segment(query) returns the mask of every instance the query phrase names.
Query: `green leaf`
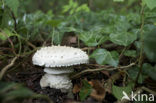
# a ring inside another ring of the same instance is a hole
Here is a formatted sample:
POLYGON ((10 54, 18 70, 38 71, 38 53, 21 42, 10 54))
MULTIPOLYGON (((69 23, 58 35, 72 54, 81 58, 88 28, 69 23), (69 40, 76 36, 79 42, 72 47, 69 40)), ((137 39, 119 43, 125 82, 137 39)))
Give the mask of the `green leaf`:
POLYGON ((114 17, 114 24, 115 22, 114 27, 116 30, 116 32, 120 33, 121 32, 127 32, 128 30, 129 28, 130 30, 131 25, 128 20, 128 17, 124 16, 117 16, 116 20, 114 17))
POLYGON ((99 45, 103 43, 107 40, 108 40, 108 36, 104 36, 99 33, 93 32, 84 32, 79 35, 80 40, 81 40, 88 46, 95 46, 99 45))
POLYGON ((0 96, 1 100, 0 101, 4 102, 7 101, 11 101, 11 100, 15 101, 15 99, 18 99, 27 98, 32 96, 36 93, 34 93, 30 90, 27 88, 26 88, 19 84, 11 82, 1 82, 0 80, 0 85, 1 83, 0 88, 0 96))
POLYGON ((9 28, 8 22, 11 21, 11 18, 9 14, 9 10, 7 9, 5 9, 3 13, 0 13, 2 17, 1 24, 0 23, 1 28, 0 26, 1 30, 3 28, 9 28))
POLYGON ((86 12, 90 12, 90 10, 88 6, 86 5, 88 4, 83 4, 77 8, 76 11, 77 12, 82 12, 80 11, 86 12))
POLYGON ((137 35, 134 33, 125 32, 121 32, 119 33, 113 33, 109 35, 111 36, 109 36, 111 41, 116 44, 126 46, 131 45, 129 44, 133 43, 133 40, 134 42, 137 38, 137 35))
POLYGON ((107 25, 107 26, 103 28, 103 33, 109 34, 113 33, 114 29, 114 26, 110 25, 107 25))
POLYGON ((48 20, 46 24, 51 25, 52 27, 56 27, 62 22, 60 20, 48 20))
POLYGON ((17 12, 19 5, 19 0, 4 0, 6 4, 13 12, 15 16, 17 16, 17 12))
POLYGON ((83 87, 81 89, 79 94, 80 98, 81 101, 85 100, 86 97, 89 96, 92 90, 92 88, 90 84, 85 80, 83 80, 82 83, 83 83, 83 87))
POLYGON ((82 32, 82 31, 83 30, 72 27, 60 27, 59 29, 63 32, 73 32, 77 33, 82 32))
POLYGON ((137 13, 128 13, 126 16, 128 21, 131 22, 131 23, 137 25, 135 24, 140 24, 140 15, 137 13))
POLYGON ((34 93, 28 89, 23 87, 19 87, 18 89, 14 90, 11 91, 6 94, 5 97, 8 97, 4 99, 6 100, 3 101, 13 100, 18 98, 22 99, 20 98, 26 98, 30 97, 34 95, 34 93))
POLYGON ((52 32, 50 34, 52 36, 53 35, 52 39, 54 43, 55 43, 56 45, 61 44, 64 33, 60 32, 56 30, 54 32, 52 32), (53 34, 54 34, 54 35, 53 34))
POLYGON ((64 13, 69 12, 70 16, 71 15, 78 12, 90 12, 90 8, 86 5, 88 4, 83 4, 79 6, 78 4, 79 3, 72 0, 69 0, 69 1, 68 5, 63 6, 63 8, 62 12, 64 13))
POLYGON ((0 81, 0 85, 1 83, 0 88, 0 94, 1 94, 7 91, 17 85, 16 83, 11 83, 13 82, 9 83, 3 82, 0 81))
POLYGON ((151 64, 145 63, 143 65, 143 72, 153 79, 154 80, 156 80, 156 75, 155 77, 156 71, 156 65, 154 68, 151 64))
POLYGON ((119 100, 121 100, 124 95, 123 96, 123 91, 126 92, 127 95, 130 95, 132 91, 133 85, 134 84, 129 84, 129 85, 125 87, 121 87, 114 85, 112 87, 112 92, 115 97, 119 100))
POLYGON ((1 40, 5 40, 9 37, 13 36, 17 36, 18 35, 13 33, 7 29, 5 29, 1 32, 0 33, 0 38, 1 40))
POLYGON ((112 0, 115 2, 123 2, 125 0, 112 0))
POLYGON ((124 53, 125 56, 134 57, 138 56, 137 55, 135 50, 126 50, 124 53))
POLYGON ((112 66, 116 66, 115 67, 117 66, 119 61, 118 60, 119 56, 118 52, 114 51, 110 52, 104 49, 96 49, 90 57, 95 59, 97 63, 101 65, 108 64, 112 66))
POLYGON ((153 9, 156 7, 156 0, 143 0, 143 1, 147 6, 148 8, 152 10, 153 9))
MULTIPOLYGON (((139 68, 137 67, 133 67, 128 70, 129 77, 135 81, 137 77, 139 70, 139 68)), ((143 82, 147 77, 147 75, 146 75, 142 73, 141 73, 138 80, 138 83, 142 84, 143 82)))
POLYGON ((78 3, 73 1, 74 0, 69 0, 69 3, 67 5, 63 6, 63 8, 62 12, 64 13, 69 12, 71 16, 71 14, 73 14, 78 6, 78 3))
POLYGON ((144 49, 145 53, 149 60, 154 61, 152 62, 156 62, 156 48, 155 43, 156 45, 156 38, 155 40, 156 36, 155 33, 156 35, 156 26, 154 29, 147 33, 147 34, 144 40, 144 49))

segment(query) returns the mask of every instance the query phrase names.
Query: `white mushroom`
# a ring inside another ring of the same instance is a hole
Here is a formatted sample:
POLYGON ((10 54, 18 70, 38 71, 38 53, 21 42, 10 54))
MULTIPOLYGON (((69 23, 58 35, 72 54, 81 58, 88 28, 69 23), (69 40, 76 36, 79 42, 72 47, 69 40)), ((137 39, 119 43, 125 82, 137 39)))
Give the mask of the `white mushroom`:
POLYGON ((34 55, 32 59, 34 65, 45 66, 44 72, 46 72, 46 74, 42 77, 40 81, 40 85, 42 88, 47 87, 55 88, 57 89, 61 89, 62 92, 66 92, 72 88, 72 84, 70 79, 69 78, 67 74, 68 74, 74 71, 72 70, 74 69, 70 69, 72 68, 68 66, 83 64, 88 63, 88 56, 85 52, 80 49, 71 47, 63 46, 51 46, 47 47, 44 47, 37 51, 34 55))
POLYGON ((88 56, 85 52, 80 49, 71 47, 61 46, 54 46, 50 47, 44 47, 37 51, 34 55, 32 59, 34 65, 36 65, 48 67, 55 67, 70 66, 79 64, 83 64, 88 63, 88 56))
POLYGON ((50 74, 65 74, 73 72, 73 69, 71 68, 45 68, 44 71, 45 73, 50 74))
POLYGON ((62 92, 66 92, 71 89, 72 85, 71 80, 70 81, 67 75, 60 75, 62 76, 58 75, 55 75, 45 74, 40 81, 40 84, 42 88, 47 87, 58 89, 61 89, 62 92))

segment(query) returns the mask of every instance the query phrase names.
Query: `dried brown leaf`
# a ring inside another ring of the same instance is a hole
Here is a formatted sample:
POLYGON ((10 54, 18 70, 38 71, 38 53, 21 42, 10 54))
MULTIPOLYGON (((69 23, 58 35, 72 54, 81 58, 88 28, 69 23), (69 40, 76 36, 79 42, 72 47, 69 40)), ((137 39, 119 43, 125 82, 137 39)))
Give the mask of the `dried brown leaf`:
POLYGON ((79 92, 81 88, 81 86, 77 84, 75 84, 73 88, 73 93, 75 94, 79 92))
POLYGON ((105 94, 106 94, 105 90, 103 86, 100 82, 99 80, 93 80, 89 82, 92 86, 93 87, 92 94, 91 92, 90 96, 99 101, 101 101, 105 98, 105 94))
POLYGON ((101 71, 102 73, 109 77, 109 72, 107 71, 101 71))

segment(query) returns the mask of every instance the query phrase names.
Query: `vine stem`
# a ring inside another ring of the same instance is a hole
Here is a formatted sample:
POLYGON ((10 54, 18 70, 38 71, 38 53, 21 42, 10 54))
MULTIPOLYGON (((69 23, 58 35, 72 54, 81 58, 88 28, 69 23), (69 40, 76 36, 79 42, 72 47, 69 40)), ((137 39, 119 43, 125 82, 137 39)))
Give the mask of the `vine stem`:
POLYGON ((140 44, 141 42, 140 50, 139 63, 138 61, 139 68, 140 68, 136 78, 135 85, 136 85, 140 75, 142 71, 143 58, 143 54, 144 42, 143 34, 144 20, 144 6, 145 5, 141 4, 141 21, 140 34, 140 44))
POLYGON ((132 63, 130 64, 125 66, 115 67, 107 67, 107 66, 103 68, 89 69, 85 69, 87 70, 81 71, 81 72, 76 74, 72 76, 71 75, 71 79, 77 78, 81 76, 83 74, 91 72, 94 72, 105 71, 103 70, 107 71, 111 71, 119 69, 124 69, 129 68, 135 65, 137 63, 132 63))
POLYGON ((11 61, 11 63, 4 67, 0 72, 0 79, 1 81, 5 73, 9 68, 13 66, 15 62, 18 57, 17 55, 16 57, 14 57, 11 61))

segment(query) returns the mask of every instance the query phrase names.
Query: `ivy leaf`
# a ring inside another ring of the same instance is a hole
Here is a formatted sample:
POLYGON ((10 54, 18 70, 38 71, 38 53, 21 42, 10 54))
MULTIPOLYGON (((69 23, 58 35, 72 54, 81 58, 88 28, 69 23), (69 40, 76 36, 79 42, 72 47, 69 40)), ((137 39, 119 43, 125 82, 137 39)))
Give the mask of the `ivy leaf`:
POLYGON ((115 2, 123 2, 125 0, 112 0, 115 2))
POLYGON ((156 62, 156 48, 155 43, 156 45, 156 39, 155 41, 156 35, 155 36, 156 32, 156 28, 154 28, 154 29, 147 33, 147 34, 144 40, 144 49, 145 53, 149 60, 154 61, 152 62, 156 62))
POLYGON ((83 80, 82 83, 83 83, 83 87, 81 89, 79 94, 80 98, 81 101, 85 100, 86 97, 89 96, 92 90, 92 88, 90 84, 85 80, 83 80))
POLYGON ((103 43, 107 40, 108 40, 108 36, 104 36, 99 33, 98 34, 94 32, 84 32, 79 35, 80 40, 81 40, 88 46, 95 46, 99 45, 103 43))
POLYGON ((51 32, 50 35, 51 36, 53 41, 56 45, 61 44, 61 43, 64 33, 60 32, 56 30, 53 32, 55 33, 51 32), (52 36, 53 36, 53 37, 52 38, 52 36))
POLYGON ((146 74, 154 80, 156 80, 156 75, 155 77, 156 71, 156 66, 154 67, 151 66, 153 65, 146 63, 144 63, 143 66, 143 72, 146 74))
POLYGON ((46 24, 51 25, 52 27, 56 27, 62 22, 60 20, 48 20, 46 24))
POLYGON ((9 28, 8 22, 11 21, 11 18, 9 14, 9 10, 7 9, 5 9, 3 13, 0 13, 2 17, 0 26, 2 26, 0 28, 9 28))
POLYGON ((115 97, 119 100, 121 100, 124 95, 123 94, 123 90, 127 95, 131 95, 130 94, 132 90, 133 84, 129 84, 129 85, 125 87, 121 87, 114 85, 112 87, 112 92, 115 97))
POLYGON ((152 10, 153 9, 156 7, 156 0, 143 0, 143 1, 147 6, 148 8, 152 10))
MULTIPOLYGON (((136 66, 134 67, 132 67, 132 68, 128 70, 129 77, 134 80, 136 80, 139 70, 140 69, 136 66)), ((143 82, 147 77, 147 75, 146 75, 142 73, 141 73, 139 77, 137 82, 141 84, 143 83, 143 82)))
POLYGON ((12 102, 10 101, 15 101, 17 99, 27 98, 32 96, 36 93, 34 93, 30 90, 27 88, 26 88, 19 84, 11 82, 0 82, 1 86, 0 87, 1 88, 0 92, 0 96, 1 100, 0 101, 2 102, 9 101, 12 102))
POLYGON ((113 33, 109 35, 111 36, 109 36, 111 41, 116 44, 120 45, 127 46, 137 39, 137 35, 135 33, 125 32, 121 32, 119 33, 113 33))
POLYGON ((13 33, 7 29, 5 29, 1 32, 0 33, 0 38, 1 40, 5 40, 9 37, 13 36, 17 36, 18 35, 13 33))
POLYGON ((19 0, 5 0, 6 5, 12 10, 15 16, 17 16, 17 12, 19 5, 19 0))
POLYGON ((134 57, 138 56, 137 55, 135 50, 126 50, 124 53, 125 56, 134 57))
POLYGON ((115 21, 114 27, 116 30, 116 31, 120 33, 120 32, 124 32, 128 31, 129 28, 130 30, 131 25, 128 20, 128 17, 124 16, 117 16, 117 18, 113 20, 115 20, 114 23, 115 21))
POLYGON ((77 12, 83 11, 86 12, 90 12, 90 10, 88 6, 86 5, 88 4, 83 4, 77 8, 76 11, 77 12))
POLYGON ((23 87, 19 87, 18 89, 14 90, 13 90, 9 92, 5 95, 6 99, 4 100, 8 100, 6 101, 11 100, 21 98, 19 99, 23 98, 27 98, 30 97, 34 95, 34 93, 27 88, 23 87))
POLYGON ((107 64, 112 65, 110 66, 115 66, 116 67, 117 66, 119 61, 118 62, 119 54, 115 51, 110 52, 104 49, 96 49, 90 57, 95 59, 97 63, 102 65, 107 64))

